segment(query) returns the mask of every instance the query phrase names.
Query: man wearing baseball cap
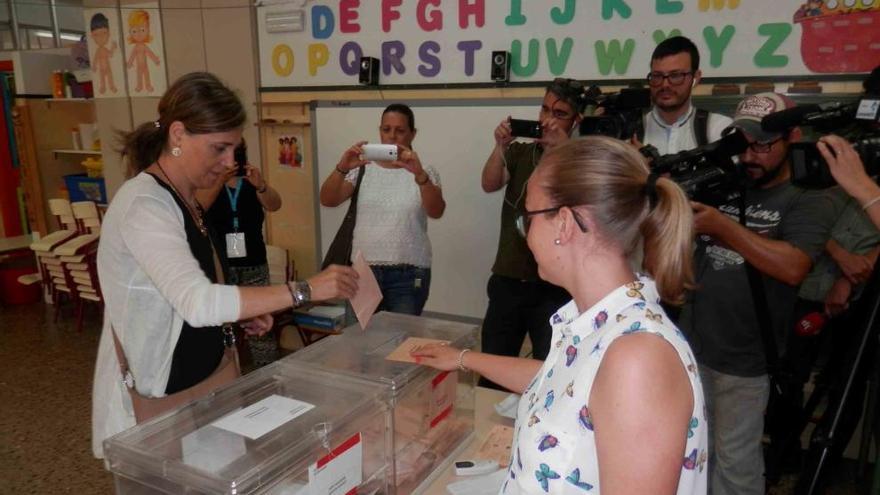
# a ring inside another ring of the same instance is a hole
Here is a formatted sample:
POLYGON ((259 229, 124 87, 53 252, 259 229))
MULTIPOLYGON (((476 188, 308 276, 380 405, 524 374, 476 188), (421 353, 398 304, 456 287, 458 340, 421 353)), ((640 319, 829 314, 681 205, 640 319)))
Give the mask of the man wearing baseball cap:
POLYGON ((730 130, 738 129, 745 134, 750 146, 738 157, 752 183, 744 196, 746 227, 739 223, 741 201, 737 199, 717 207, 693 202, 695 229, 698 235, 696 261, 697 286, 682 310, 679 325, 686 334, 699 362, 707 405, 707 418, 710 429, 710 493, 717 495, 732 494, 764 494, 765 487, 762 445, 764 413, 770 393, 764 343, 758 318, 767 322, 780 349, 786 329, 792 328, 791 317, 798 286, 810 270, 814 260, 821 254, 833 219, 826 213, 832 209, 823 193, 801 189, 790 183, 789 144, 800 139, 800 129, 794 128, 782 133, 766 133, 760 127, 763 116, 795 106, 788 97, 775 93, 749 95, 739 103, 730 130), (758 315, 748 280, 746 263, 755 268, 762 280, 769 315, 758 315))

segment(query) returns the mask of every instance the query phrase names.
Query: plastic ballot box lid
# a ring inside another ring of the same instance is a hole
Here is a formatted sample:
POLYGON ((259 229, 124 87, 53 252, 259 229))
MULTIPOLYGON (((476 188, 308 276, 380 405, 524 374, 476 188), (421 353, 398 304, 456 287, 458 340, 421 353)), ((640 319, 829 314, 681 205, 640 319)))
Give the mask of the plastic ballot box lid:
POLYGON ((416 378, 437 371, 414 363, 385 359, 409 339, 413 343, 424 342, 423 339, 443 341, 458 348, 472 348, 476 341, 477 325, 433 318, 386 312, 379 312, 372 317, 366 331, 356 324, 345 328, 341 334, 327 337, 286 358, 350 376, 362 377, 389 385, 393 391, 398 391, 416 378))
POLYGON ((254 372, 202 399, 138 425, 105 441, 105 455, 116 484, 116 493, 305 494, 322 483, 349 483, 360 493, 393 493, 390 477, 393 455, 386 427, 390 420, 388 388, 365 380, 335 375, 291 362, 279 361, 254 372))

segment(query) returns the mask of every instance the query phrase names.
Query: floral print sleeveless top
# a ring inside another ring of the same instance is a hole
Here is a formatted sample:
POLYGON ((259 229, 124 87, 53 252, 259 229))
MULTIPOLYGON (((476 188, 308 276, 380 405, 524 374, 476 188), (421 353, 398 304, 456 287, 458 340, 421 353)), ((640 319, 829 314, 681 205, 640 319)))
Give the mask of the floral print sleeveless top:
POLYGON ((599 494, 601 487, 593 425, 591 420, 589 399, 593 383, 606 349, 617 337, 638 332, 650 332, 668 341, 677 352, 690 380, 694 404, 688 432, 685 451, 681 453, 681 472, 677 495, 705 494, 707 487, 707 450, 708 434, 703 393, 695 359, 684 336, 669 319, 661 307, 654 281, 641 275, 638 281, 629 283, 615 290, 590 309, 579 315, 573 300, 551 317, 553 333, 551 350, 542 368, 522 395, 518 410, 510 466, 500 494, 599 494))

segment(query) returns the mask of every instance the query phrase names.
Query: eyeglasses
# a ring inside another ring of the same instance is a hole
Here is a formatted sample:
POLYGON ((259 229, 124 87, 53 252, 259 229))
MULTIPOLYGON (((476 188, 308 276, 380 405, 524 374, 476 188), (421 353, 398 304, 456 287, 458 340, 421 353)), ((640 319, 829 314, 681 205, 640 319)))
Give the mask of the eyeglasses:
MULTIPOLYGON (((557 212, 563 208, 567 207, 572 208, 569 206, 564 205, 556 207, 532 211, 526 210, 525 208, 515 217, 515 225, 518 232, 523 238, 527 238, 529 227, 530 229, 531 217, 536 215, 557 212)), ((581 231, 585 233, 589 230, 587 228, 583 223, 576 211, 572 209, 572 214, 576 223, 581 231)))
POLYGON ((749 144, 749 148, 752 152, 760 154, 765 154, 770 152, 774 144, 782 140, 782 136, 774 140, 765 142, 760 142, 756 141, 749 144))
POLYGON ((693 74, 693 72, 689 71, 684 72, 678 71, 668 73, 656 72, 650 72, 646 78, 650 86, 658 87, 663 84, 664 80, 668 79, 670 84, 675 86, 680 85, 685 81, 688 76, 693 74))

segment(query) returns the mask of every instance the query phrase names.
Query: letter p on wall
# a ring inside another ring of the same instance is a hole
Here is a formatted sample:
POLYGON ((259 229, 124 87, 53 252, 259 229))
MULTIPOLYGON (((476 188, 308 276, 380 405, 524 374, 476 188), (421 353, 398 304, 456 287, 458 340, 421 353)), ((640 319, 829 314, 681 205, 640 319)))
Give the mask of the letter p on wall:
POLYGON ((322 43, 309 44, 308 51, 308 60, 309 74, 314 77, 317 74, 318 68, 327 64, 329 60, 329 50, 326 44, 322 43))

